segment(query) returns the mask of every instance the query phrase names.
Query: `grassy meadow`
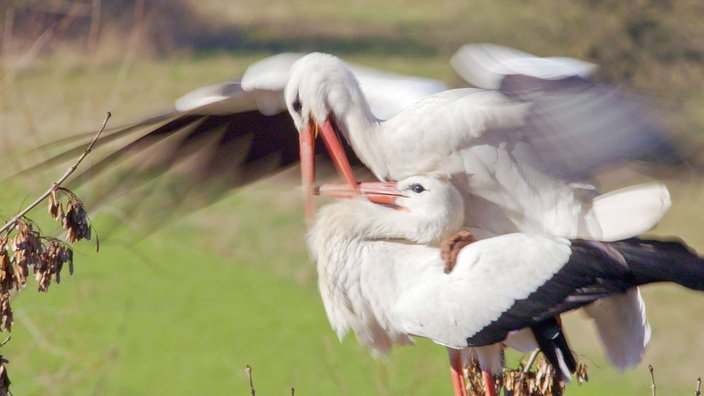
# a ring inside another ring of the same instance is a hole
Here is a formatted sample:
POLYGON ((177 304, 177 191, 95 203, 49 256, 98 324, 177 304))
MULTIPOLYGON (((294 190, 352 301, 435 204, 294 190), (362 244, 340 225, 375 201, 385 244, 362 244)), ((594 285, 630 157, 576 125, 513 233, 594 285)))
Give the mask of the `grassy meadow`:
MULTIPOLYGON (((208 208, 177 216, 169 225, 149 235, 141 233, 138 219, 111 206, 91 215, 99 235, 106 234, 97 254, 94 243, 80 242, 75 248, 76 273, 40 295, 32 283, 14 298, 15 322, 10 343, 2 347, 15 395, 249 394, 244 366, 252 365, 257 395, 289 395, 293 386, 297 395, 422 395, 451 394, 445 349, 421 339, 416 347, 396 348, 388 358, 375 359, 350 336, 340 343, 329 326, 317 291, 315 269, 305 250, 302 205, 294 177, 264 181, 232 194, 208 208)), ((696 33, 697 2, 684 1, 664 11, 646 1, 633 2, 633 9, 606 1, 566 3, 505 1, 481 2, 362 1, 357 3, 271 0, 264 8, 257 1, 194 1, 193 21, 207 21, 207 35, 180 42, 189 32, 175 32, 163 52, 145 28, 157 29, 149 11, 114 27, 107 21, 96 47, 88 49, 81 40, 56 34, 36 57, 28 49, 34 41, 6 43, 0 78, 0 146, 3 150, 3 178, 24 168, 47 155, 30 149, 62 137, 98 128, 107 110, 113 113, 112 127, 170 108, 175 98, 198 86, 238 78, 247 65, 274 52, 320 50, 336 53, 346 59, 389 70, 437 78, 451 85, 460 84, 446 60, 463 42, 492 41, 543 54, 568 55, 605 62, 604 79, 626 78, 628 85, 662 96, 671 108, 668 121, 690 134, 700 133, 704 120, 702 115, 704 70, 688 57, 658 53, 674 40, 690 51, 697 45, 686 41, 696 33), (621 35, 636 11, 655 21, 652 37, 638 41, 621 35), (621 53, 630 54, 636 65, 621 60, 621 53)), ((654 336, 641 366, 621 374, 606 363, 590 324, 577 312, 565 318, 570 343, 590 369, 590 382, 568 387, 569 395, 650 395, 649 363, 654 366, 659 394, 693 394, 697 377, 704 375, 704 296, 668 284, 645 287, 644 291, 654 336)), ((702 182, 693 176, 680 174, 666 180, 673 193, 673 209, 652 234, 680 236, 704 253, 702 182)), ((0 214, 9 217, 48 188, 66 169, 58 166, 32 177, 2 181, 0 214)), ((624 171, 601 180, 606 187, 622 185, 640 177, 624 171)), ((30 215, 49 233, 54 231, 43 206, 30 215)), ((98 185, 88 184, 76 192, 89 203, 98 185)), ((85 160, 88 164, 105 154, 97 150, 85 160)))

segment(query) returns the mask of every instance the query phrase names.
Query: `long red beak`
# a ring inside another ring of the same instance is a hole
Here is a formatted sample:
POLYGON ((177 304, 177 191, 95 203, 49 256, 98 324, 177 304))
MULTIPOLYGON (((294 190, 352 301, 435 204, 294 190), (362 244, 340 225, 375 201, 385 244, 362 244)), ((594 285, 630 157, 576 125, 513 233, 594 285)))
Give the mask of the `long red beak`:
POLYGON ((315 174, 314 149, 314 145, 315 135, 311 124, 309 123, 303 131, 299 131, 299 144, 301 168, 302 186, 304 188, 305 198, 304 208, 307 225, 310 225, 315 211, 315 205, 313 193, 315 174))
POLYGON ((376 203, 389 205, 400 208, 396 203, 397 198, 405 196, 397 189, 397 182, 380 182, 366 182, 358 183, 354 189, 348 184, 326 184, 321 186, 314 190, 314 193, 320 196, 342 198, 352 198, 360 194, 372 202, 376 203))
POLYGON ((345 179, 350 190, 356 192, 357 190, 357 184, 353 172, 346 154, 338 137, 330 121, 326 120, 322 125, 310 121, 303 130, 299 132, 300 158, 301 162, 302 184, 306 195, 305 204, 305 212, 306 220, 309 224, 315 211, 314 194, 315 168, 314 158, 315 152, 314 144, 318 131, 319 131, 334 164, 339 174, 345 179))

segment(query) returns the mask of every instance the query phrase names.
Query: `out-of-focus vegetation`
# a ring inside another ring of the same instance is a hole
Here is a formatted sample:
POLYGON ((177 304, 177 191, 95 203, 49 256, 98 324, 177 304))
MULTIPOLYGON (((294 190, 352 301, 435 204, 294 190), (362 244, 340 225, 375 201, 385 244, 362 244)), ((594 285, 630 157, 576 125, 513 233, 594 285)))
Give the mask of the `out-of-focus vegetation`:
MULTIPOLYGON (((704 13, 704 4, 697 0, 637 0, 624 2, 612 0, 581 0, 569 2, 542 0, 527 2, 503 0, 489 3, 479 1, 426 3, 421 1, 332 0, 322 3, 311 0, 261 2, 254 0, 174 0, 14 0, 0 4, 0 12, 4 13, 2 51, 5 58, 37 51, 44 54, 69 54, 82 60, 89 56, 91 65, 123 61, 126 55, 160 57, 186 53, 199 55, 217 52, 239 53, 324 50, 347 58, 392 57, 447 57, 463 43, 485 41, 512 46, 541 55, 563 55, 588 60, 600 65, 600 76, 605 81, 625 84, 664 99, 663 104, 672 108, 674 114, 669 119, 679 130, 698 131, 704 124, 704 94, 698 82, 704 81, 704 26, 700 21, 704 13)), ((412 64, 393 64, 394 69, 450 80, 447 69, 441 72, 412 64)))
MULTIPOLYGON (((200 85, 237 78, 249 63, 274 52, 322 50, 379 68, 437 78, 451 85, 461 84, 446 62, 453 51, 465 42, 495 42, 538 54, 572 56, 601 64, 600 79, 621 83, 657 97, 674 130, 698 139, 704 125, 703 107, 704 3, 697 0, 667 1, 648 0, 508 1, 446 1, 396 0, 386 1, 240 0, 12 0, 0 2, 0 145, 15 155, 3 158, 4 176, 25 167, 43 154, 25 151, 56 138, 95 129, 108 109, 113 112, 112 126, 169 108, 176 97, 200 85)), ((341 346, 327 324, 315 285, 315 271, 303 247, 304 228, 299 193, 271 182, 260 184, 180 220, 135 245, 117 237, 93 254, 94 247, 76 248, 76 274, 46 295, 18 294, 13 340, 1 350, 11 361, 8 367, 16 394, 218 394, 248 391, 243 365, 252 364, 259 394, 288 394, 290 385, 300 394, 449 394, 445 351, 429 342, 396 350, 388 360, 378 363, 350 337, 341 346)), ((704 374, 704 338, 699 333, 702 296, 669 286, 654 286, 645 291, 654 338, 643 365, 622 375, 607 366, 593 333, 580 314, 569 315, 566 321, 573 347, 590 367, 591 383, 569 387, 568 394, 649 394, 648 362, 655 366, 659 393, 693 392, 696 377, 704 374)), ((674 208, 654 233, 680 236, 704 252, 701 183, 680 179, 671 181, 674 208)), ((7 215, 58 175, 45 173, 35 179, 3 185, 0 210, 7 215)), ((108 207, 92 218, 99 234, 117 221, 128 235, 139 220, 108 207)), ((77 193, 89 197, 93 186, 89 185, 77 193)))

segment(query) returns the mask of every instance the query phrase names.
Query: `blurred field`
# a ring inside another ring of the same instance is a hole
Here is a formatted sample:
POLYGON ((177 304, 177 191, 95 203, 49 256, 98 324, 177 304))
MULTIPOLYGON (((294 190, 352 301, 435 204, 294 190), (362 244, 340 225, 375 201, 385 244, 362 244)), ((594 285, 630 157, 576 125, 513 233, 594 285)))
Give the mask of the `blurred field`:
MULTIPOLYGON (((445 350, 422 340, 416 348, 397 348, 388 359, 374 360, 351 336, 340 345, 328 324, 316 288, 315 269, 303 247, 304 228, 299 194, 291 183, 283 186, 269 180, 232 195, 213 206, 175 220, 172 225, 144 238, 131 232, 140 221, 110 207, 93 216, 99 234, 118 222, 124 228, 103 244, 98 255, 90 244, 81 243, 76 254, 77 273, 41 296, 29 288, 15 297, 16 322, 11 342, 3 348, 16 395, 248 394, 244 365, 252 364, 258 395, 285 395, 293 385, 298 395, 450 394, 445 350)), ((704 121, 700 110, 704 104, 700 17, 704 15, 698 1, 666 3, 637 1, 628 6, 605 0, 567 3, 504 1, 489 3, 470 2, 370 1, 356 2, 270 1, 265 8, 255 1, 191 1, 198 6, 185 24, 154 16, 160 1, 146 2, 143 14, 137 13, 140 2, 123 2, 124 13, 101 19, 104 26, 94 46, 59 29, 34 57, 28 50, 43 30, 33 24, 32 34, 4 36, 0 98, 0 142, 5 152, 2 176, 11 174, 43 156, 27 150, 66 135, 96 129, 109 109, 113 114, 113 126, 165 109, 181 94, 204 84, 237 78, 248 64, 271 53, 286 50, 326 50, 355 61, 390 70, 438 78, 452 85, 458 83, 446 60, 463 42, 492 41, 543 54, 571 55, 604 63, 603 76, 663 96, 670 111, 669 121, 687 133, 700 134, 704 121), (628 33, 643 20, 644 34, 628 33)), ((567 316, 571 344, 590 367, 590 383, 570 386, 568 394, 645 395, 651 393, 647 364, 654 365, 660 394, 693 394, 696 377, 704 375, 703 296, 671 286, 649 286, 645 291, 654 338, 642 365, 621 375, 606 364, 589 324, 578 313, 567 316)), ((701 181, 687 174, 668 179, 675 207, 653 234, 680 236, 704 252, 701 208, 704 198, 701 181)), ((3 183, 0 208, 6 217, 45 190, 65 169, 59 168, 30 179, 3 183)), ((607 186, 617 186, 633 178, 619 173, 601 181, 607 186)), ((89 200, 95 186, 87 185, 78 195, 89 200)), ((76 18, 76 30, 87 29, 89 19, 76 18)), ((98 150, 87 159, 92 162, 102 155, 98 150)), ((44 218, 43 208, 32 217, 44 218)))

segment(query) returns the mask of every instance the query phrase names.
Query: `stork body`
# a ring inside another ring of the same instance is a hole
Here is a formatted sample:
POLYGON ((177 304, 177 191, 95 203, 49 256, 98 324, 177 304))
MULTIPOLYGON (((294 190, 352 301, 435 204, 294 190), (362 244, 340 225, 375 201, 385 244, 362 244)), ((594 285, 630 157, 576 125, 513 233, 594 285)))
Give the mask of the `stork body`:
MULTIPOLYGON (((360 199, 338 202, 322 208, 308 238, 309 249, 318 266, 320 291, 330 323, 340 338, 352 330, 361 342, 377 352, 386 353, 393 344, 409 344, 412 336, 425 337, 454 350, 470 347, 489 347, 500 342, 511 342, 511 337, 529 326, 537 336, 537 329, 558 314, 625 291, 642 284, 660 281, 672 281, 697 290, 704 290, 704 261, 680 243, 637 240, 599 242, 525 233, 512 233, 478 241, 463 248, 452 271, 447 274, 439 250, 433 244, 458 227, 457 213, 462 213, 461 197, 449 183, 426 177, 415 177, 398 184, 401 196, 396 203, 405 210, 396 210, 360 199)), ((560 348, 560 354, 571 354, 568 349, 560 348)))

